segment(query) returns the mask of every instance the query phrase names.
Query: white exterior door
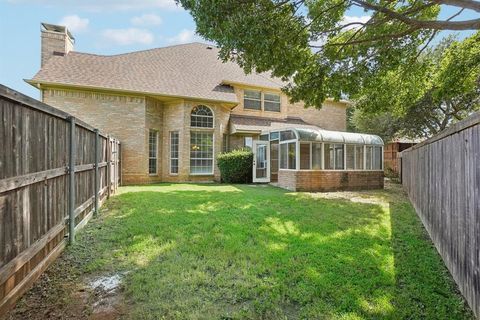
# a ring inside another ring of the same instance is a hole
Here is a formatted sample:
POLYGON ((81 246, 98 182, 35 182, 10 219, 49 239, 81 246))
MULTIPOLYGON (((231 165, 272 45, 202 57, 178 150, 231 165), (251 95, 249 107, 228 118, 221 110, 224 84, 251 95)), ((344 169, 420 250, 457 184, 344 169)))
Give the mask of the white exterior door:
POLYGON ((253 141, 253 183, 266 183, 270 182, 270 146, 268 141, 253 141))

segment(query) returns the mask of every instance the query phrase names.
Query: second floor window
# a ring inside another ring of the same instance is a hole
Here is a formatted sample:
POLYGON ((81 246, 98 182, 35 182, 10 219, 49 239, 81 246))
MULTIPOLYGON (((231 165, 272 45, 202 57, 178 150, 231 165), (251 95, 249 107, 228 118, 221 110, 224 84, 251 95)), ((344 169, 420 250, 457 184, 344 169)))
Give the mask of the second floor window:
POLYGON ((244 108, 246 109, 261 110, 261 91, 248 90, 244 90, 244 108))
POLYGON ((267 111, 271 111, 280 112, 280 95, 276 94, 266 93, 264 95, 264 110, 267 111))
POLYGON ((280 112, 280 108, 281 104, 280 99, 280 94, 274 93, 265 93, 261 91, 253 90, 244 90, 244 109, 259 110, 269 111, 276 112, 280 112))

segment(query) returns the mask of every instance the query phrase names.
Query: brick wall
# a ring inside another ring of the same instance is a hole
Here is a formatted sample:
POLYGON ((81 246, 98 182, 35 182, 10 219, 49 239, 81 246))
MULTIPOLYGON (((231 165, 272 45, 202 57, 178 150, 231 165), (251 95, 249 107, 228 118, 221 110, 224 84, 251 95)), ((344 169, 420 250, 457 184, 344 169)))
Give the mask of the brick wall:
POLYGON ((383 171, 339 171, 317 170, 301 170, 297 171, 293 170, 279 170, 278 177, 278 185, 283 188, 294 191, 329 191, 350 190, 381 189, 384 185, 384 180, 383 171))
POLYGON ((44 89, 42 97, 44 102, 69 113, 106 133, 110 134, 122 142, 122 176, 124 184, 145 183, 164 181, 172 182, 220 180, 220 173, 214 160, 214 175, 190 175, 190 130, 206 130, 214 133, 214 150, 215 156, 223 150, 223 134, 227 133, 230 109, 224 105, 211 103, 207 104, 197 101, 178 100, 166 102, 147 97, 118 95, 76 90, 44 89), (214 114, 214 129, 204 129, 190 128, 190 116, 192 108, 201 103, 211 108, 214 114), (148 136, 150 128, 158 131, 158 152, 157 175, 148 175, 148 136), (170 131, 179 131, 179 171, 176 175, 170 173, 170 131))
POLYGON ((124 184, 147 182, 151 180, 148 173, 147 147, 145 133, 147 114, 146 116, 145 98, 140 96, 113 95, 86 91, 74 90, 44 89, 42 93, 43 102, 71 114, 85 122, 120 140, 122 147, 122 178, 124 184))
POLYGON ((347 104, 339 102, 326 101, 321 109, 319 110, 312 108, 304 108, 304 103, 299 103, 291 104, 288 98, 285 94, 281 93, 281 111, 277 112, 258 110, 243 109, 243 88, 235 87, 235 91, 239 104, 232 110, 232 114, 245 115, 263 117, 284 119, 288 117, 300 117, 307 123, 319 126, 321 128, 329 130, 346 131, 346 112, 347 104))

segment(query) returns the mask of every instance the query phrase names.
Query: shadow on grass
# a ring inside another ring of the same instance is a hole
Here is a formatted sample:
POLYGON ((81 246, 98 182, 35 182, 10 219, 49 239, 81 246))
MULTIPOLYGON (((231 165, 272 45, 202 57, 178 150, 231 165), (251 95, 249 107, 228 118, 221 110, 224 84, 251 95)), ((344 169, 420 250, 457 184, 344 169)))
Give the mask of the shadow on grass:
POLYGON ((407 201, 390 201, 391 217, 392 241, 394 256, 396 278, 395 297, 394 302, 398 311, 396 317, 404 319, 474 319, 474 315, 461 295, 454 281, 418 217, 415 213, 413 206, 407 201), (401 307, 408 304, 408 310, 401 307))
POLYGON ((304 194, 292 194, 280 189, 268 187, 215 185, 161 185, 123 188, 120 195, 110 199, 101 217, 92 223, 80 234, 78 244, 70 250, 82 261, 80 268, 87 273, 106 273, 129 270, 124 287, 132 306, 131 317, 146 319, 170 318, 235 319, 239 318, 258 319, 324 319, 340 318, 344 319, 427 318, 461 318, 467 314, 460 298, 454 292, 451 282, 412 211, 406 202, 378 204, 360 203, 339 199, 316 199, 304 194))

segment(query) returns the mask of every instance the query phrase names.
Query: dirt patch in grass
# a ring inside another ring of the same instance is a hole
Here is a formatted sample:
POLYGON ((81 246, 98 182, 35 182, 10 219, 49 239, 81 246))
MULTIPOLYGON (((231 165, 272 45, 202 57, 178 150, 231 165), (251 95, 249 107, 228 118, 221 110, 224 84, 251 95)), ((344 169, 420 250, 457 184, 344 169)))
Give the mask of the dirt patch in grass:
POLYGON ((126 308, 122 284, 123 274, 117 274, 93 277, 85 275, 80 272, 82 263, 78 261, 67 251, 60 256, 39 279, 29 291, 18 301, 16 307, 4 318, 10 320, 20 320, 29 319, 33 320, 56 319, 81 319, 102 320, 117 319, 124 315, 126 308))

